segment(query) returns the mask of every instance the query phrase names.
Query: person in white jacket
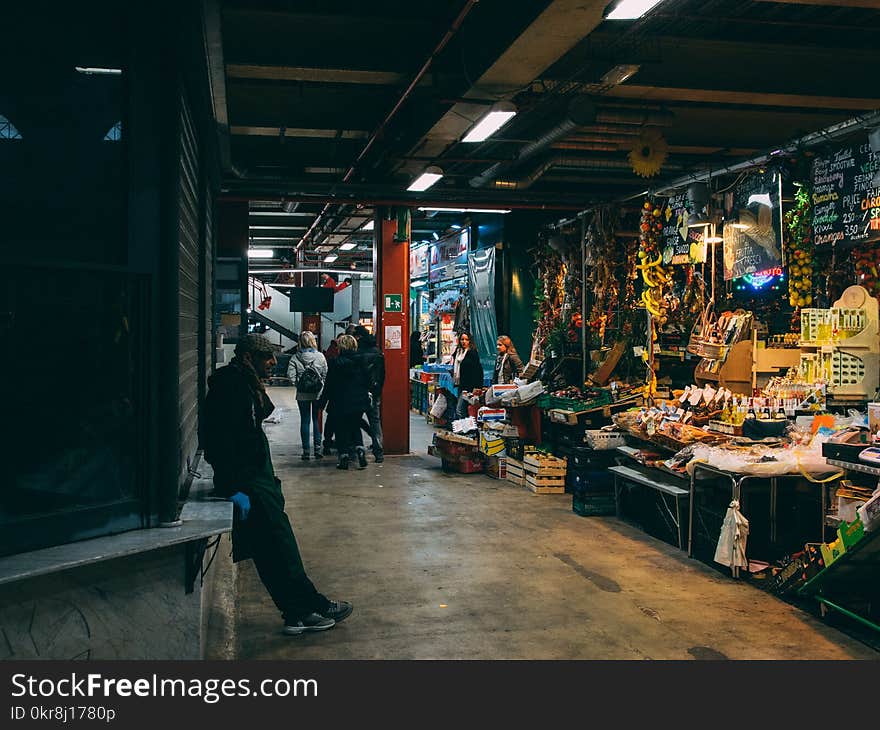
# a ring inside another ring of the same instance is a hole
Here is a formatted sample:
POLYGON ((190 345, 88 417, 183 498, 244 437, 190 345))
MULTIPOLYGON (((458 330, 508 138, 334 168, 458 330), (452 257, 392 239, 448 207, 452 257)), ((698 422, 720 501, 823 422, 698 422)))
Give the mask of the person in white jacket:
POLYGON ((306 330, 300 334, 298 351, 290 360, 288 367, 288 374, 297 389, 296 397, 301 419, 300 428, 303 449, 302 460, 310 460, 310 429, 312 433, 315 459, 320 459, 323 455, 321 446, 322 442, 319 401, 326 381, 328 369, 326 358, 317 348, 316 338, 312 332, 306 330))

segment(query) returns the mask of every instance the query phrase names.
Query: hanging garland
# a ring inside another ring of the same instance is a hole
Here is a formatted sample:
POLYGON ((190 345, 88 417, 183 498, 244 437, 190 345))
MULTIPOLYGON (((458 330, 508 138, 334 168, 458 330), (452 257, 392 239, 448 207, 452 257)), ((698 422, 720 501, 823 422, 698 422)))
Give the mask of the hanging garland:
POLYGON ((786 213, 784 217, 787 253, 787 270, 789 289, 789 303, 794 309, 812 305, 814 246, 812 236, 812 209, 809 192, 805 187, 799 187, 796 194, 795 207, 786 213))

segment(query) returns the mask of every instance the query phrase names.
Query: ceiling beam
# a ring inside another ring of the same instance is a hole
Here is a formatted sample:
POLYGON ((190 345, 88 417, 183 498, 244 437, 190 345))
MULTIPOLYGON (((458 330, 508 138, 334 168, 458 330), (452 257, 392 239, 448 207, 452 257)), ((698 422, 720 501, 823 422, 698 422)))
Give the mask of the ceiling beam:
POLYGON ((835 7, 845 7, 871 9, 880 9, 880 0, 756 0, 765 3, 772 2, 776 4, 792 4, 835 7))
POLYGON ((332 68, 323 68, 237 64, 227 64, 226 69, 227 75, 231 78, 255 79, 262 80, 349 84, 400 85, 406 82, 405 75, 397 72, 332 68))
POLYGON ((834 109, 856 111, 868 111, 880 108, 880 99, 805 95, 801 94, 767 93, 761 92, 699 89, 653 86, 626 83, 612 88, 605 92, 606 96, 618 98, 639 99, 656 101, 695 102, 720 104, 788 107, 799 107, 813 109, 834 109))
MULTIPOLYGON (((370 132, 366 130, 345 130, 287 127, 284 127, 284 136, 294 138, 346 139, 359 139, 366 138, 370 132)), ((229 129, 233 135, 244 136, 258 136, 277 137, 281 136, 281 128, 265 126, 233 126, 229 129)))

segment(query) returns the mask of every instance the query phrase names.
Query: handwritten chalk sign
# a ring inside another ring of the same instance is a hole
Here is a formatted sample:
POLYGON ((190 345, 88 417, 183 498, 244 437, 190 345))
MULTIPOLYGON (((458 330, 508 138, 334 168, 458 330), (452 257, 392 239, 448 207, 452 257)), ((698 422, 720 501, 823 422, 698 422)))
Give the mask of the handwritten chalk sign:
POLYGON ((832 152, 813 161, 812 175, 813 231, 814 242, 818 246, 826 246, 840 243, 853 244, 880 239, 880 187, 873 186, 873 178, 880 166, 880 156, 872 152, 866 138, 862 138, 840 146, 832 152))

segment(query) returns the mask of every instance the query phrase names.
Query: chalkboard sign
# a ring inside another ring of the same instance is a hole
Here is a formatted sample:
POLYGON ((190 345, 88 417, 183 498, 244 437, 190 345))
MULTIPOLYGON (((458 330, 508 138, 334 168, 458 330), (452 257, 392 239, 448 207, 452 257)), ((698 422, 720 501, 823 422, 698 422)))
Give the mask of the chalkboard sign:
POLYGON ((691 212, 690 205, 686 192, 682 192, 670 197, 663 206, 661 215, 664 225, 661 237, 661 241, 663 252, 663 264, 667 265, 704 263, 706 259, 706 250, 703 242, 704 232, 703 228, 688 229, 687 224, 688 218, 691 212))
POLYGON ((880 239, 880 189, 872 185, 873 176, 880 167, 880 155, 874 154, 865 138, 842 146, 832 153, 814 160, 812 172, 813 234, 815 245, 824 246, 840 243, 852 244, 880 239))
POLYGON ((751 274, 761 274, 777 270, 782 266, 781 189, 781 174, 773 171, 750 174, 735 188, 733 198, 733 210, 737 215, 739 224, 747 228, 739 228, 726 224, 723 229, 724 263, 724 279, 728 280, 751 274))

